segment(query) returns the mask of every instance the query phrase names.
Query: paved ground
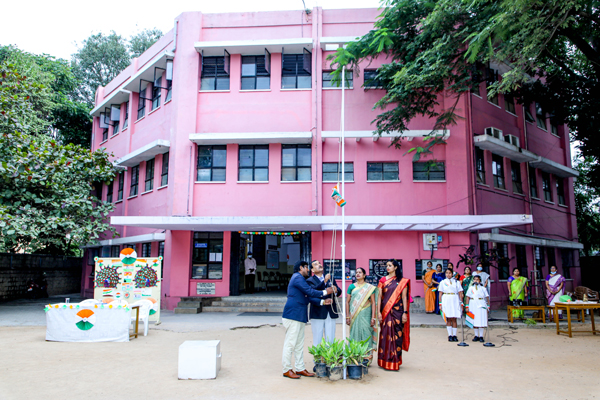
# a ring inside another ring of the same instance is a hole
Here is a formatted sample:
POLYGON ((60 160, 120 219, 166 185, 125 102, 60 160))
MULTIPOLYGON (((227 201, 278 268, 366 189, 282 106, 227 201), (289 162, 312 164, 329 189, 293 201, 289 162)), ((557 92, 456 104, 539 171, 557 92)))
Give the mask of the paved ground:
MULTIPOLYGON (((194 315, 178 315, 163 311, 161 324, 151 327, 149 335, 124 343, 62 343, 45 341, 45 316, 42 305, 69 297, 73 303, 81 299, 75 294, 40 300, 21 300, 0 304, 0 400, 29 399, 38 396, 50 399, 207 399, 298 399, 327 396, 369 399, 375 398, 492 399, 600 399, 600 336, 577 334, 572 338, 557 336, 554 329, 526 329, 524 324, 508 326, 505 312, 495 312, 491 339, 496 348, 486 348, 471 342, 465 349, 447 342, 445 330, 428 328, 443 327, 440 316, 412 314, 411 349, 405 356, 400 372, 392 372, 373 367, 362 381, 333 382, 311 378, 292 381, 281 376, 281 351, 284 335, 280 316, 209 313, 194 315), (222 340, 222 369, 217 379, 210 381, 178 381, 177 376, 178 346, 187 340, 214 340, 222 340)), ((312 344, 311 327, 306 327, 306 347, 312 344)), ((312 358, 305 352, 308 367, 312 367, 312 358)), ((342 332, 338 324, 337 335, 341 337, 342 332)))

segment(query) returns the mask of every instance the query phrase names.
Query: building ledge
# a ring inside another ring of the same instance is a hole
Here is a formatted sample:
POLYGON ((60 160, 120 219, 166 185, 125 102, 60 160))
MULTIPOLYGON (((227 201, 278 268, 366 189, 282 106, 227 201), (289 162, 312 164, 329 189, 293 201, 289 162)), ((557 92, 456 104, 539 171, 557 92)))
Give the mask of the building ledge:
POLYGON ((152 159, 159 154, 163 154, 169 151, 170 147, 170 142, 167 140, 161 140, 159 139, 144 146, 134 151, 115 161, 115 166, 126 167, 132 167, 137 165, 144 161, 152 159))
POLYGON ((510 235, 495 233, 479 233, 479 241, 488 241, 500 243, 509 243, 525 245, 530 245, 544 247, 550 247, 561 248, 576 249, 580 250, 583 249, 583 244, 576 242, 563 240, 547 239, 536 237, 510 235))
POLYGON ((531 167, 533 167, 562 178, 577 177, 579 176, 579 172, 571 168, 556 162, 540 156, 536 160, 529 163, 531 167))
POLYGON ((93 247, 109 246, 127 244, 133 244, 146 242, 161 241, 165 241, 165 233, 153 233, 149 234, 139 235, 134 236, 111 239, 99 241, 98 244, 85 246, 86 248, 93 247))
POLYGON ((244 40, 226 41, 203 41, 195 42, 194 46, 197 52, 201 53, 205 56, 223 56, 225 50, 231 54, 251 55, 264 54, 265 49, 272 53, 281 53, 283 47, 285 53, 291 54, 294 53, 302 53, 304 48, 311 50, 313 46, 313 42, 312 38, 282 38, 280 39, 244 40))
POLYGON ((539 158, 536 154, 494 137, 486 134, 481 135, 474 136, 474 145, 479 148, 484 150, 488 150, 497 155, 508 158, 512 160, 520 163, 533 161, 539 158))
MULTIPOLYGON (((374 142, 381 138, 388 138, 392 139, 399 136, 411 142, 414 138, 423 138, 429 136, 441 136, 444 140, 450 137, 450 130, 408 130, 401 133, 397 131, 383 133, 382 136, 374 135, 373 131, 344 131, 344 138, 354 138, 358 141, 362 138, 372 138, 374 142)), ((335 138, 339 139, 341 136, 341 131, 321 131, 321 137, 323 141, 328 138, 335 138)))
POLYGON ((312 142, 312 134, 309 130, 308 132, 251 132, 229 133, 194 133, 189 135, 189 140, 199 145, 240 144, 267 144, 271 143, 294 144, 307 144, 312 142))
POLYGON ((116 89, 90 112, 90 115, 94 117, 99 117, 101 113, 105 107, 110 107, 111 104, 120 105, 125 102, 129 101, 130 96, 131 92, 128 90, 120 89, 116 89))

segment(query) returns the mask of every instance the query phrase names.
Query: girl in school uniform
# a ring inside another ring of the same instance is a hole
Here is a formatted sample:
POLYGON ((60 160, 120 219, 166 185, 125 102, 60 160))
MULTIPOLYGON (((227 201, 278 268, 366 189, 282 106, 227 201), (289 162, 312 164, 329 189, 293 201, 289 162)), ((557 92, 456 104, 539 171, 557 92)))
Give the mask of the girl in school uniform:
POLYGON ((449 342, 458 342, 457 336, 457 319, 462 318, 463 296, 462 284, 453 278, 453 272, 449 267, 445 273, 446 278, 439 285, 438 290, 440 293, 440 308, 445 317, 446 321, 449 342))
POLYGON ((472 341, 484 342, 484 330, 487 326, 489 305, 489 295, 486 288, 481 283, 481 277, 476 274, 473 278, 473 284, 468 290, 466 295, 467 297, 467 311, 474 315, 474 320, 473 324, 475 336, 472 341))

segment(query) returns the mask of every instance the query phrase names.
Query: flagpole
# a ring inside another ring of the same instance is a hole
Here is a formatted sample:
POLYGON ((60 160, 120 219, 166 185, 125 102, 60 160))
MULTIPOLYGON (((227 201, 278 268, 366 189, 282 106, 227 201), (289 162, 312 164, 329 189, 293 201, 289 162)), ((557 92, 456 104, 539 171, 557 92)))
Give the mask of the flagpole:
MULTIPOLYGON (((341 262, 342 272, 342 312, 343 342, 346 343, 346 276, 345 274, 346 270, 345 265, 346 258, 345 247, 346 249, 345 240, 345 207, 341 207, 342 211, 341 225, 342 237, 341 252, 342 258, 341 262)), ((344 200, 345 198, 345 142, 344 138, 345 130, 345 124, 344 120, 345 114, 345 66, 343 66, 342 71, 341 111, 341 164, 340 168, 341 178, 341 195, 344 200)), ((346 379, 346 369, 343 367, 343 379, 346 379)))

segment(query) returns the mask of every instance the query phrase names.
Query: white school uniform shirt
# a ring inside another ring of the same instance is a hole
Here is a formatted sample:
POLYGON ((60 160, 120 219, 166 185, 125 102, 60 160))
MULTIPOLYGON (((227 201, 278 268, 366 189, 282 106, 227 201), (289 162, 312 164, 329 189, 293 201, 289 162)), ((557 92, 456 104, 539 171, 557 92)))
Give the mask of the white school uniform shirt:
POLYGON ((460 306, 460 298, 459 293, 463 291, 462 286, 459 282, 454 279, 445 279, 439 284, 438 290, 444 294, 442 297, 442 310, 446 318, 461 318, 462 314, 460 306))
POLYGON ((488 315, 486 298, 489 297, 488 291, 484 286, 480 285, 472 285, 467 292, 467 296, 470 298, 469 303, 469 310, 474 316, 474 327, 487 327, 487 319, 488 315))

